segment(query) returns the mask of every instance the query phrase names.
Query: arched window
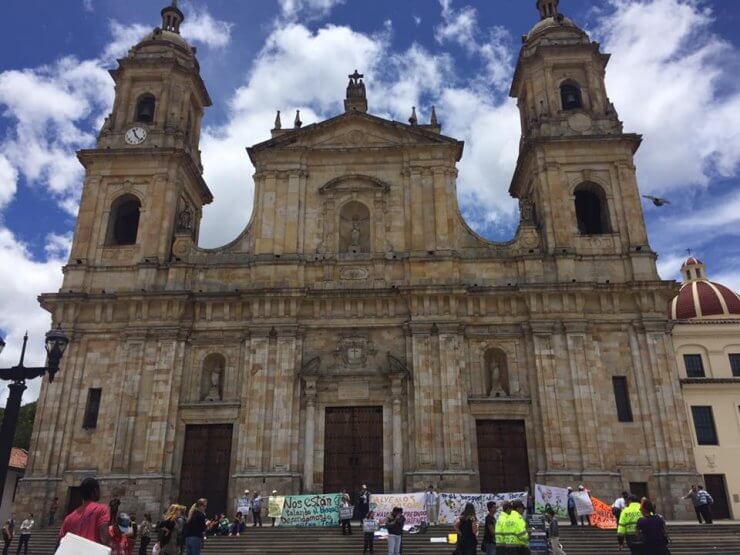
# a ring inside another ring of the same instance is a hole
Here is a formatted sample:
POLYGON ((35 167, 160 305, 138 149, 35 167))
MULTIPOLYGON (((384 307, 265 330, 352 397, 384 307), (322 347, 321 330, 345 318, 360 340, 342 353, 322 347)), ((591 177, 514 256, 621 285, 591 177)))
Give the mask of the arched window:
POLYGON ((604 191, 601 187, 593 183, 583 183, 574 190, 576 215, 579 232, 585 235, 594 235, 610 233, 608 208, 604 191))
POLYGON ((579 109, 583 107, 581 91, 577 83, 570 81, 565 81, 560 87, 562 107, 564 111, 579 109))
POLYGON ((136 122, 152 123, 154 120, 156 101, 154 96, 148 93, 141 96, 138 100, 136 110, 136 122))
POLYGON ((137 197, 130 195, 123 195, 114 202, 111 210, 107 244, 112 245, 136 245, 140 215, 141 204, 137 197))
POLYGON ((484 394, 489 397, 494 397, 509 396, 510 390, 508 364, 506 353, 502 350, 497 348, 492 348, 485 351, 484 356, 484 394))
POLYGON ((370 252, 370 216, 369 210, 362 202, 352 201, 346 204, 341 208, 339 226, 339 252, 344 253, 366 253, 370 252))

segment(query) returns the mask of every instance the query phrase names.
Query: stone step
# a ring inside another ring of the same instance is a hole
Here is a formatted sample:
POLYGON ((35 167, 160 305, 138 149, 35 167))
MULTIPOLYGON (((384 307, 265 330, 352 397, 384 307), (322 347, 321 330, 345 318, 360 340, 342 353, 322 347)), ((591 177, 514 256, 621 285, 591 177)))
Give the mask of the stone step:
MULTIPOLYGON (((264 527, 255 529, 249 528, 243 536, 237 538, 225 537, 207 538, 203 554, 210 555, 294 555, 309 553, 317 555, 349 555, 362 553, 362 535, 358 528, 352 536, 343 536, 338 528, 292 529, 264 527)), ((669 526, 669 533, 673 541, 670 548, 673 555, 740 555, 740 524, 721 524, 710 526, 685 525, 669 526)), ((561 526, 561 541, 568 555, 625 555, 625 551, 618 551, 615 531, 579 527, 561 526)), ((448 544, 432 544, 429 538, 444 536, 451 531, 451 527, 437 527, 422 535, 404 535, 404 555, 421 555, 450 554, 452 550, 448 544)), ((29 555, 53 555, 56 542, 56 530, 43 529, 34 532, 30 544, 29 555)), ((384 541, 376 541, 376 553, 385 553, 387 549, 384 541)), ((15 539, 10 552, 15 553, 15 539)))

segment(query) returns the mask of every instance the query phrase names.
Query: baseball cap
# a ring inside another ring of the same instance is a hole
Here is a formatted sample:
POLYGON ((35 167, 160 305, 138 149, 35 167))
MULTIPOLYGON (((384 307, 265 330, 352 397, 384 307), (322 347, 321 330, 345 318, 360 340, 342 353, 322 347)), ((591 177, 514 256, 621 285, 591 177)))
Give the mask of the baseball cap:
POLYGON ((126 534, 130 531, 131 527, 131 520, 128 514, 124 513, 119 513, 117 517, 117 525, 121 533, 126 534))

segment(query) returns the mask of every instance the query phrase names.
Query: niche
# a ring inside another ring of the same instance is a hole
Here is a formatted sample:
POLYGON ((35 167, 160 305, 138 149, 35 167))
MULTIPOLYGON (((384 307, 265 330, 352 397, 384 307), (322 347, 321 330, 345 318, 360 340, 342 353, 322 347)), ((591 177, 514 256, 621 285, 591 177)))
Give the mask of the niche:
POLYGON ((508 396, 510 392, 508 363, 505 352, 497 348, 492 348, 485 351, 484 356, 484 394, 491 398, 508 396))
POLYGON ((369 210, 363 203, 356 201, 350 201, 341 208, 339 226, 339 253, 370 253, 370 215, 369 210))
POLYGON ((218 353, 211 353, 203 360, 201 379, 201 393, 200 398, 204 401, 219 401, 223 400, 223 387, 225 367, 225 357, 218 353))

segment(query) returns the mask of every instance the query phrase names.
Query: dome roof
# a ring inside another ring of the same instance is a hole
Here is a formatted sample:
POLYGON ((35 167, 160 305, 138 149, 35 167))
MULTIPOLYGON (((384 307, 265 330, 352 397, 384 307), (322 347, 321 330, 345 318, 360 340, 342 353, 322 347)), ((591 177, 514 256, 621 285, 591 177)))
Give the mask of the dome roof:
POLYGON ((694 257, 690 257, 684 263, 681 269, 684 276, 684 281, 678 294, 671 302, 669 306, 669 317, 674 320, 740 318, 740 296, 724 285, 709 281, 704 270, 704 264, 694 257))
POLYGON ((526 36, 527 40, 531 40, 534 36, 547 31, 555 29, 561 30, 562 29, 571 29, 580 33, 583 33, 574 22, 570 19, 559 14, 557 17, 551 17, 545 18, 536 23, 526 36))
POLYGON ((169 42, 189 52, 193 51, 187 41, 178 33, 164 29, 156 28, 139 42, 136 47, 137 49, 150 43, 163 42, 169 42))

